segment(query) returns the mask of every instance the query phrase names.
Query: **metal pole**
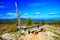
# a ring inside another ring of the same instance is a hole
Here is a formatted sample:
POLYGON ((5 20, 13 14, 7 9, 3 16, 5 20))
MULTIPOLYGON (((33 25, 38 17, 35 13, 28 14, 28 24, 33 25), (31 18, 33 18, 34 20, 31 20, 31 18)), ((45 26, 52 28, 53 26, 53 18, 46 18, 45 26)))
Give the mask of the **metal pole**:
POLYGON ((18 12, 18 7, 16 2, 15 1, 16 11, 17 17, 19 29, 19 36, 21 36, 21 27, 20 20, 20 16, 18 12))

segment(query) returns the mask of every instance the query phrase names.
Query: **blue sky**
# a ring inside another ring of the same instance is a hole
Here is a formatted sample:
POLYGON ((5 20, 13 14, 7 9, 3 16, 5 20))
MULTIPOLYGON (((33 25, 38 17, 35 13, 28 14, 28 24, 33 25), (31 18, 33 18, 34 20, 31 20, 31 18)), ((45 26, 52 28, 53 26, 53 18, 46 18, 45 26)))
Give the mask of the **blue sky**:
POLYGON ((0 0, 0 19, 9 19, 16 18, 17 17, 16 12, 16 8, 15 10, 16 6, 15 8, 15 2, 17 2, 18 6, 18 11, 22 19, 23 18, 29 18, 29 17, 33 19, 60 19, 60 0, 0 0))

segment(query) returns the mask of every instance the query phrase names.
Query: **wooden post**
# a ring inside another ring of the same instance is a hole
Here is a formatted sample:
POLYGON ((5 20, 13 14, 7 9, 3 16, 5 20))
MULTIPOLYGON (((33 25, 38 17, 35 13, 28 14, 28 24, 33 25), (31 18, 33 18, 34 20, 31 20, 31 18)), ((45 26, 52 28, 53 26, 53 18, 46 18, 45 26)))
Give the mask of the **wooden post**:
POLYGON ((19 29, 19 36, 21 36, 21 27, 20 20, 20 16, 18 12, 18 6, 16 2, 15 1, 16 11, 17 17, 19 29))

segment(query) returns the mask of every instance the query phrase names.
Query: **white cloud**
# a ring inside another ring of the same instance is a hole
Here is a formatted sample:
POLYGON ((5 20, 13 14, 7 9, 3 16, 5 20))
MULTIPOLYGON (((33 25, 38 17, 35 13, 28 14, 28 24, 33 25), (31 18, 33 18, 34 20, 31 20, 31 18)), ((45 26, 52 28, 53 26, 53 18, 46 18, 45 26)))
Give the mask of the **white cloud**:
POLYGON ((35 15, 40 15, 40 12, 36 12, 35 15))
POLYGON ((25 13, 21 15, 21 18, 29 18, 31 16, 27 13, 25 13))
POLYGON ((16 18, 17 16, 17 14, 15 13, 7 13, 6 15, 10 17, 11 18, 16 18))
POLYGON ((16 15, 16 13, 7 13, 7 15, 16 15))
POLYGON ((23 14, 26 16, 28 16, 28 13, 23 14))
POLYGON ((28 16, 30 14, 27 13, 25 13, 20 16, 28 16))
MULTIPOLYGON (((35 15, 30 15, 27 13, 26 13, 22 15, 21 14, 21 18, 30 18, 28 17, 35 18, 53 18, 58 17, 56 18, 60 17, 59 15, 40 15, 41 13, 40 12, 36 12, 35 15)), ((5 14, 9 17, 7 18, 16 18, 17 16, 17 14, 15 13, 10 13, 12 12, 5 14)), ((49 13, 52 14, 54 13, 49 13)))
POLYGON ((55 13, 51 13, 53 12, 49 13, 49 15, 55 15, 55 13))
POLYGON ((42 18, 40 19, 45 18, 60 18, 60 16, 56 15, 35 15, 33 16, 29 16, 32 18, 42 18))
MULTIPOLYGON (((16 18, 17 16, 17 14, 16 13, 12 13, 10 12, 6 14, 9 18, 16 18)), ((20 17, 23 18, 28 18, 29 17, 28 13, 24 13, 26 14, 21 14, 20 17)))

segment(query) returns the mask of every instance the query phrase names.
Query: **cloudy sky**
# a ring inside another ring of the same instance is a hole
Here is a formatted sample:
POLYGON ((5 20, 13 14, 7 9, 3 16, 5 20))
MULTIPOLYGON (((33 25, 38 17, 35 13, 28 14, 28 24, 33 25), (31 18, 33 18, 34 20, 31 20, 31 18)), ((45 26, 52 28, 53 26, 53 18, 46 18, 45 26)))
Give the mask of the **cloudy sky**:
POLYGON ((16 6, 15 8, 15 2, 17 2, 18 6, 18 11, 22 19, 23 18, 29 18, 29 17, 33 19, 41 19, 39 18, 44 19, 51 19, 49 18, 56 19, 60 19, 60 0, 0 0, 0 19, 9 19, 16 18, 17 17, 16 12, 16 8, 15 10, 16 6))

